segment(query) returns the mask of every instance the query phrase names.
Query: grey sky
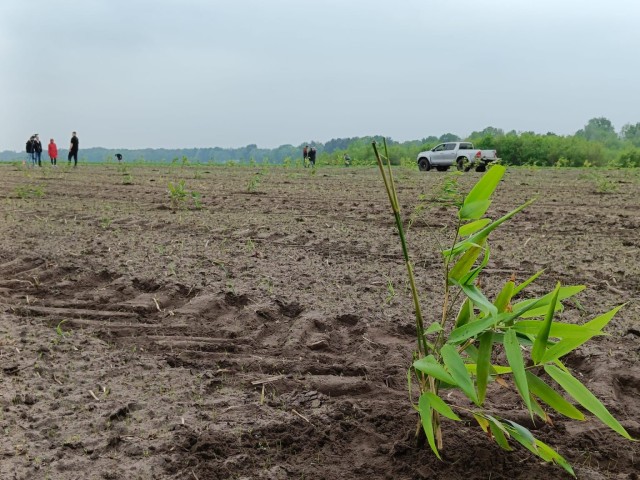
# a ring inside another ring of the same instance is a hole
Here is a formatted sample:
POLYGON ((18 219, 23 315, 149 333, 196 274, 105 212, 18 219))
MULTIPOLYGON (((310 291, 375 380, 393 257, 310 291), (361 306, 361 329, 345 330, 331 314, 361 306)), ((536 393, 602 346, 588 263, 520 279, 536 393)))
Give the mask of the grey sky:
POLYGON ((383 134, 400 141, 451 132, 463 135, 486 127, 572 134, 594 116, 606 116, 617 128, 640 121, 639 92, 640 3, 636 0, 584 1, 564 0, 406 0, 226 0, 0 0, 0 150, 22 150, 29 135, 38 131, 45 142, 52 136, 65 148, 72 130, 77 130, 83 147, 131 148, 232 147, 253 143, 266 147, 343 137, 383 134))

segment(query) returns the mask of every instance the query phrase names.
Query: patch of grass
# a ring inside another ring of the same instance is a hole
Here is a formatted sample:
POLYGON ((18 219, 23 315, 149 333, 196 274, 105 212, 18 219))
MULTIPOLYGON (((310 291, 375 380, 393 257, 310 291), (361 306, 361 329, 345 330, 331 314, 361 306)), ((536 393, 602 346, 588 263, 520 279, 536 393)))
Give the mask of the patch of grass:
POLYGON ((37 185, 27 184, 29 185, 20 185, 16 186, 15 190, 15 194, 21 199, 34 198, 40 198, 44 196, 45 192, 44 187, 37 185))

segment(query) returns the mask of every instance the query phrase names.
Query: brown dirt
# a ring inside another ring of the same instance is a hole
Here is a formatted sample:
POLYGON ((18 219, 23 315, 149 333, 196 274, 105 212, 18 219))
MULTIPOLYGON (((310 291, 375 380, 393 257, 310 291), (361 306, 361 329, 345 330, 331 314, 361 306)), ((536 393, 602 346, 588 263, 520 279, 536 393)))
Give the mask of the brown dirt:
MULTIPOLYGON (((0 441, 0 479, 291 479, 308 478, 331 479, 537 479, 568 478, 561 469, 547 465, 523 451, 505 452, 489 442, 471 422, 445 424, 443 462, 412 441, 417 418, 408 399, 406 376, 414 344, 412 312, 403 265, 386 196, 376 169, 319 169, 315 175, 306 170, 272 168, 256 178, 257 168, 143 166, 130 169, 134 185, 123 185, 123 174, 114 165, 28 172, 6 164, 0 168, 0 441), (171 209, 166 183, 180 179, 202 195, 203 209, 171 209), (42 198, 19 198, 25 186, 41 186, 42 198), (253 177, 260 180, 253 194, 246 191, 253 177)), ((610 336, 597 338, 566 361, 636 439, 640 436, 640 261, 639 172, 598 172, 616 187, 603 194, 587 171, 510 169, 489 212, 496 217, 537 194, 539 200, 493 236, 492 257, 483 283, 491 293, 513 273, 521 281, 543 267, 547 271, 531 293, 549 291, 558 279, 565 284, 587 284, 590 288, 567 306, 562 318, 582 322, 623 302, 630 302, 608 326, 610 336)), ((405 215, 416 215, 409 236, 425 313, 430 320, 438 317, 441 272, 436 245, 446 240, 455 212, 440 197, 447 174, 398 169, 396 178, 405 215)), ((554 417, 555 426, 535 425, 536 434, 561 452, 574 466, 579 479, 638 479, 639 445, 624 440, 594 420, 575 422, 554 417)), ((527 422, 525 411, 512 390, 494 391, 495 407, 527 422)), ((461 190, 466 192, 478 174, 460 176, 461 190)))

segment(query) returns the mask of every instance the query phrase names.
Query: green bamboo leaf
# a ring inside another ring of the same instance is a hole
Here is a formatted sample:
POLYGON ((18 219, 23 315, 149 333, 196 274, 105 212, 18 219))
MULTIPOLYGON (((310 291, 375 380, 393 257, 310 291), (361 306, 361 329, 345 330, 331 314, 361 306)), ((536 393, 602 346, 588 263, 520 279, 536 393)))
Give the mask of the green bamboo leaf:
POLYGON ((441 349, 441 354, 445 364, 456 383, 469 399, 470 399, 477 405, 479 404, 477 395, 471 378, 462 359, 454 347, 446 343, 441 349))
POLYGON ((578 380, 570 374, 553 365, 545 365, 544 369, 566 392, 586 409, 592 413, 606 425, 626 439, 633 440, 629 434, 619 422, 613 417, 602 403, 578 380))
POLYGON ((473 321, 455 329, 451 332, 447 341, 448 344, 459 344, 470 338, 475 336, 480 333, 495 325, 496 319, 493 317, 486 317, 481 319, 473 321))
MULTIPOLYGON (((531 299, 522 301, 517 303, 513 305, 513 309, 515 310, 527 305, 534 303, 536 304, 536 308, 546 307, 551 301, 553 297, 554 292, 551 292, 538 299, 531 299)), ((561 287, 558 296, 558 300, 563 300, 570 297, 575 295, 585 289, 585 285, 579 285, 575 286, 567 286, 561 287)), ((544 310, 542 314, 546 313, 544 310)))
POLYGON ((556 464, 560 466, 564 469, 570 474, 575 477, 575 474, 570 464, 559 454, 553 449, 542 441, 535 439, 535 444, 539 453, 541 457, 547 461, 551 461, 556 464))
POLYGON ((490 223, 491 223, 491 219, 485 218, 468 223, 460 227, 458 231, 458 237, 464 237, 475 233, 490 223))
POLYGON ((485 213, 488 209, 491 203, 491 200, 480 200, 470 203, 466 203, 459 209, 458 215, 461 220, 476 220, 481 218, 485 213))
MULTIPOLYGON (((594 336, 604 334, 599 330, 595 330, 587 328, 583 325, 570 324, 559 322, 552 322, 549 334, 549 338, 590 338, 594 336)), ((513 327, 518 333, 534 335, 540 330, 543 322, 538 320, 524 320, 515 323, 513 327)))
POLYGON ((421 422, 427 438, 430 447, 436 456, 441 460, 441 458, 435 442, 434 428, 432 418, 432 409, 428 397, 424 394, 422 394, 419 399, 418 410, 421 418, 421 422))
POLYGON ((470 248, 456 261, 456 263, 450 271, 448 275, 450 279, 458 281, 465 275, 470 271, 483 249, 481 246, 475 246, 470 248))
POLYGON ((540 271, 539 271, 523 282, 515 287, 513 292, 513 296, 515 296, 519 293, 530 284, 536 280, 545 270, 544 269, 540 271))
POLYGON ((507 281, 500 293, 498 294, 494 303, 499 313, 503 313, 506 309, 510 302, 513 295, 515 284, 511 281, 507 281))
POLYGON ((491 196, 497 187, 506 170, 505 166, 499 165, 495 165, 487 171, 466 196, 463 203, 463 207, 470 204, 476 203, 476 202, 489 200, 491 196))
POLYGON ((426 332, 423 333, 428 334, 439 332, 443 330, 441 325, 437 322, 433 322, 425 331, 426 332))
POLYGON ((488 316, 496 317, 498 314, 497 309, 475 285, 460 285, 463 291, 480 310, 488 316))
POLYGON ((555 410, 566 417, 578 420, 584 420, 585 418, 583 414, 573 405, 569 402, 561 395, 548 385, 541 379, 530 372, 526 372, 529 388, 531 393, 555 410))
POLYGON ((417 370, 431 376, 436 379, 452 385, 456 385, 455 381, 449 373, 447 373, 443 366, 435 359, 433 355, 429 355, 417 360, 413 363, 413 367, 417 370))
MULTIPOLYGON (((512 368, 510 367, 498 365, 490 365, 491 375, 504 375, 512 373, 512 368)), ((465 364, 468 371, 471 375, 477 375, 477 364, 465 364)))
POLYGON ((488 383, 491 371, 491 355, 493 348, 493 331, 486 331, 479 338, 479 346, 477 362, 476 382, 477 386, 479 403, 482 406, 484 402, 488 383))
POLYGON ((465 240, 458 243, 451 249, 447 249, 442 252, 445 257, 458 255, 465 250, 471 245, 476 245, 485 240, 493 230, 531 204, 535 200, 531 200, 513 210, 497 220, 491 223, 465 240))
POLYGON ((461 327, 470 322, 473 313, 472 310, 472 305, 468 297, 462 304, 455 323, 455 328, 461 327))
POLYGON ((445 417, 455 421, 459 421, 461 420, 445 402, 437 395, 431 392, 426 392, 422 393, 427 397, 432 408, 445 417))
POLYGON ((542 359, 543 363, 558 359, 574 350, 586 342, 594 336, 603 334, 602 330, 611 320, 615 315, 624 305, 623 304, 593 319, 582 326, 585 332, 583 336, 563 339, 558 342, 552 347, 548 349, 542 359))
MULTIPOLYGON (((522 318, 534 318, 546 316, 548 312, 548 304, 538 307, 534 309, 529 310, 520 317, 522 318)), ((554 306, 554 312, 563 312, 564 308, 563 304, 559 302, 554 306)))
POLYGON ((490 257, 490 249, 488 245, 483 242, 484 250, 484 256, 482 262, 475 268, 462 277, 459 284, 463 285, 472 285, 479 274, 485 268, 489 261, 490 257))
POLYGON ((490 421, 489 423, 489 427, 494 438, 499 446, 504 450, 508 451, 512 451, 513 449, 509 444, 505 434, 506 432, 501 425, 499 426, 493 423, 498 421, 489 416, 487 416, 490 421))
POLYGON ((530 395, 532 407, 533 412, 539 417, 546 423, 549 423, 549 417, 538 402, 533 396, 534 395, 530 395))
POLYGON ((561 285, 558 283, 553 293, 554 293, 546 314, 545 319, 537 333, 531 353, 531 357, 535 364, 539 364, 547 348, 547 344, 555 310, 561 285))
POLYGON ((517 339, 515 330, 509 328, 504 335, 504 345, 507 358, 509 364, 513 370, 514 380, 518 391, 524 402, 528 410, 532 415, 532 410, 531 403, 525 369, 524 365, 524 361, 521 349, 517 339))
POLYGON ((529 430, 523 426, 517 423, 510 420, 506 420, 504 421, 510 425, 505 425, 505 427, 511 436, 515 438, 524 446, 535 454, 538 455, 535 443, 535 438, 529 430))

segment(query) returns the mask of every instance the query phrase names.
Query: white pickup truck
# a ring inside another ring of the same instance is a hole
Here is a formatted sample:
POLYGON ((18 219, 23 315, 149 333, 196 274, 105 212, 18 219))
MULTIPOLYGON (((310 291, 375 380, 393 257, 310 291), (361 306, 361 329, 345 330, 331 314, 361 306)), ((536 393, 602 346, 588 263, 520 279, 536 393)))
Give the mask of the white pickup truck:
POLYGON ((418 166, 421 171, 429 171, 433 166, 439 171, 444 171, 448 170, 450 166, 456 165, 459 171, 468 171, 473 167, 477 171, 482 172, 486 170, 486 165, 491 162, 497 160, 497 154, 495 150, 483 150, 475 149, 472 143, 468 142, 446 142, 438 145, 431 150, 420 152, 417 157, 418 166))

